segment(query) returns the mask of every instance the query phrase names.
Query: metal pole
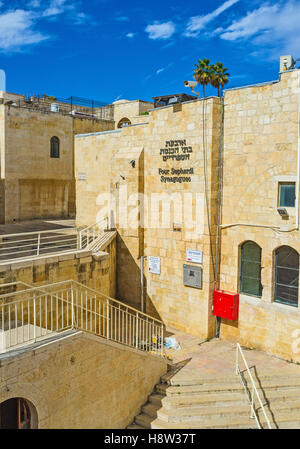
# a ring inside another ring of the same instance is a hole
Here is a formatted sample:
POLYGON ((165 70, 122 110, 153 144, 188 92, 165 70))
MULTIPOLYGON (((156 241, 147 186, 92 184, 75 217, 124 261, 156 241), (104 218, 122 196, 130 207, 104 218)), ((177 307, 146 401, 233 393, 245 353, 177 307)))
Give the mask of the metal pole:
POLYGON ((140 268, 141 280, 141 311, 144 312, 144 278, 144 256, 141 256, 140 268))

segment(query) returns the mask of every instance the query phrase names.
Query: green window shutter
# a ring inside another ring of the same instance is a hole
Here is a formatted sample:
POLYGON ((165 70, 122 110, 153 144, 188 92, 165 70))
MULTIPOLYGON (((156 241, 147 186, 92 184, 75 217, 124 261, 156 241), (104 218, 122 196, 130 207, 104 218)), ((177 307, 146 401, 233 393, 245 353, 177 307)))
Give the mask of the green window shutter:
POLYGON ((243 244, 241 248, 241 264, 240 287, 240 292, 246 294, 260 297, 262 296, 261 273, 261 249, 255 242, 249 241, 243 244))

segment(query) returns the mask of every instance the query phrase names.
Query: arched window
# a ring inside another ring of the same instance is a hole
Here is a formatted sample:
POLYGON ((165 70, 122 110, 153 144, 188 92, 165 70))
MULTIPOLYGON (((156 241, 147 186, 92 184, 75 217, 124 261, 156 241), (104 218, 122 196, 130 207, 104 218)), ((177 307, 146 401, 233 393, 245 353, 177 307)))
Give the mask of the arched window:
POLYGON ((54 136, 53 136, 50 141, 50 157, 53 158, 59 158, 60 156, 60 142, 58 137, 54 136))
POLYGON ((121 128, 126 126, 131 125, 131 121, 127 118, 126 117, 122 118, 119 122, 117 126, 117 128, 121 128))
POLYGON ((240 284, 240 292, 246 294, 260 297, 262 296, 261 273, 261 249, 259 245, 252 241, 246 241, 241 247, 241 261, 240 284))
POLYGON ((274 301, 285 304, 297 307, 298 305, 298 291, 299 269, 299 255, 297 251, 288 246, 280 246, 275 253, 275 278, 274 301))
POLYGON ((12 398, 0 403, 0 429, 23 429, 38 428, 38 418, 36 409, 32 403, 22 398, 12 398))

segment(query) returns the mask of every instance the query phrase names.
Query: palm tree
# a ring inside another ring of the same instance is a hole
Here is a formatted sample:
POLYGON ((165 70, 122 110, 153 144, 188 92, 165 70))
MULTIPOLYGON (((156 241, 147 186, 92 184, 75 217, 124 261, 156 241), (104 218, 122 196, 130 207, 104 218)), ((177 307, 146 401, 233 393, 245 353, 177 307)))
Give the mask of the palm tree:
POLYGON ((193 77, 198 83, 202 85, 203 89, 203 99, 205 96, 205 87, 207 84, 211 84, 213 79, 213 67, 210 63, 210 59, 203 58, 202 60, 198 59, 198 64, 195 64, 196 68, 195 68, 193 77))
POLYGON ((227 72, 228 68, 223 67, 223 63, 217 62, 216 64, 212 66, 213 74, 211 82, 212 86, 218 89, 218 96, 220 96, 220 86, 224 87, 224 85, 228 83, 230 74, 227 72))

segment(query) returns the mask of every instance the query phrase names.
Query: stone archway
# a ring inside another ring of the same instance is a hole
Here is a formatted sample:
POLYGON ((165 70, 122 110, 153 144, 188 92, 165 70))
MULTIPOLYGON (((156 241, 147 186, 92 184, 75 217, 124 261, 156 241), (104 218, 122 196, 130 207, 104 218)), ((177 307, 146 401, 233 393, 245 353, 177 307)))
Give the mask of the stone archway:
POLYGON ((120 128, 131 125, 131 123, 130 119, 126 118, 128 117, 123 117, 118 123, 117 128, 120 128))
POLYGON ((33 429, 38 428, 38 416, 37 411, 35 407, 31 402, 26 399, 18 397, 14 397, 0 403, 0 429, 33 429))

